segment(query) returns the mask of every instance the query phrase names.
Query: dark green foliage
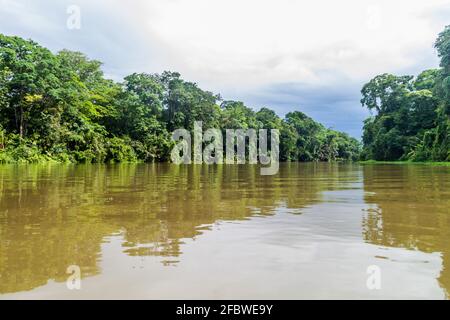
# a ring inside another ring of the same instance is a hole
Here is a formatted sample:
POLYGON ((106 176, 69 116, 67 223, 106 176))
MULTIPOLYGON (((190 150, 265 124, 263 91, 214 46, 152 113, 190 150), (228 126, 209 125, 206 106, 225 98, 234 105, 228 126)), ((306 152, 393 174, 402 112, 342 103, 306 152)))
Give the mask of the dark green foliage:
POLYGON ((219 97, 214 95, 210 92, 202 90, 194 83, 185 81, 180 78, 180 74, 166 71, 159 78, 165 89, 163 102, 165 107, 164 113, 167 126, 169 131, 179 128, 193 129, 194 121, 202 121, 205 128, 219 128, 220 112, 219 107, 217 104, 219 97))
MULTIPOLYGON (((283 120, 272 110, 264 108, 256 112, 239 101, 222 101, 220 96, 201 89, 194 83, 183 80, 177 72, 166 72, 156 74, 134 73, 124 78, 123 83, 116 83, 105 78, 99 61, 89 59, 82 53, 65 50, 55 54, 33 42, 16 37, 0 35, 0 163, 56 161, 61 162, 112 162, 167 161, 173 144, 170 133, 177 128, 192 129, 195 121, 203 121, 203 128, 239 129, 278 129, 281 135, 280 158, 286 161, 313 161, 356 160, 360 150, 359 142, 343 133, 327 129, 301 112, 291 112, 283 120)), ((424 75, 422 89, 427 90, 428 79, 424 75)), ((418 108, 422 108, 422 101, 417 97, 418 108)))
POLYGON ((376 115, 366 120, 364 126, 363 139, 364 147, 362 156, 364 159, 387 160, 442 161, 450 161, 450 49, 450 26, 447 26, 443 32, 439 34, 435 46, 441 59, 440 69, 433 69, 424 71, 415 78, 411 76, 403 76, 399 77, 388 74, 378 75, 363 87, 361 104, 371 110, 376 110, 376 115))

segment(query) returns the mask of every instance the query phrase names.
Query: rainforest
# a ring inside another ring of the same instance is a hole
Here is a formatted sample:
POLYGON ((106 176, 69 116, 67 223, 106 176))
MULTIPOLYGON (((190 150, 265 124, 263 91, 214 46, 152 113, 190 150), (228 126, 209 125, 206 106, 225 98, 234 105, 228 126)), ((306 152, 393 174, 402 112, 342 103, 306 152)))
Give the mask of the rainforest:
POLYGON ((146 300, 159 315, 206 318, 221 314, 281 317, 301 310, 294 299, 357 300, 450 299, 450 0, 408 1, 310 1, 208 0, 64 1, 1 0, 0 22, 0 300, 146 300), (262 301, 246 305, 237 300, 262 301))
POLYGON ((0 163, 32 163, 49 162, 76 163, 149 162, 169 161, 173 142, 170 133, 179 128, 193 130, 194 121, 201 121, 206 128, 233 129, 278 129, 280 133, 280 161, 348 161, 367 160, 390 161, 450 161, 450 25, 437 36, 435 48, 440 59, 440 68, 425 70, 416 76, 385 74, 378 75, 363 86, 361 104, 373 113, 364 123, 362 141, 341 132, 326 127, 299 111, 289 112, 282 118, 269 108, 254 109, 239 101, 225 100, 218 94, 203 90, 195 83, 184 80, 179 73, 167 71, 158 74, 134 73, 117 82, 106 78, 102 71, 100 61, 92 60, 82 53, 65 50, 54 53, 34 41, 0 34, 0 163))

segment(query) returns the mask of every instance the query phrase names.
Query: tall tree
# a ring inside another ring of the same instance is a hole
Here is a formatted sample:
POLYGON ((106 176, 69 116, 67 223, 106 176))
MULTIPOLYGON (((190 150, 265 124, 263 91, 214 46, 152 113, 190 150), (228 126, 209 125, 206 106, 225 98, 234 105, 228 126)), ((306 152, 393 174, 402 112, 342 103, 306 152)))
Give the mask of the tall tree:
POLYGON ((7 108, 2 109, 2 116, 10 121, 6 125, 9 129, 18 133, 21 138, 33 133, 39 133, 39 127, 35 127, 29 128, 29 123, 32 119, 37 124, 44 123, 47 116, 51 116, 54 111, 55 100, 54 93, 54 89, 59 87, 60 84, 57 76, 58 70, 58 61, 51 52, 32 41, 27 41, 17 37, 8 37, 0 34, 0 71, 9 73, 8 79, 4 85, 7 91, 6 98, 6 102, 7 108))

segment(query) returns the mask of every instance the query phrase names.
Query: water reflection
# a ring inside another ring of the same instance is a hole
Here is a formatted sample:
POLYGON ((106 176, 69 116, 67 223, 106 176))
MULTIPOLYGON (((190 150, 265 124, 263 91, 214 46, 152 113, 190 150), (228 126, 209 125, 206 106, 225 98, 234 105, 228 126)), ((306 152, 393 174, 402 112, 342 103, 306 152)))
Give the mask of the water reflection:
POLYGON ((171 260, 181 254, 180 245, 185 238, 192 238, 200 234, 217 220, 242 220, 254 215, 272 215, 279 202, 286 202, 288 207, 298 209, 320 200, 320 190, 337 188, 327 176, 339 177, 340 168, 333 166, 300 166, 293 164, 283 167, 278 176, 259 176, 257 166, 177 166, 165 164, 143 165, 129 165, 107 166, 61 166, 57 165, 37 166, 0 166, 0 293, 28 290, 44 284, 50 279, 63 282, 67 276, 65 272, 68 265, 77 264, 82 268, 82 275, 89 276, 99 273, 97 263, 101 252, 100 247, 105 236, 120 232, 125 234, 124 253, 130 255, 151 255, 167 257, 171 260), (298 176, 291 177, 291 171, 297 172, 298 176))
POLYGON ((429 253, 436 252, 440 253, 442 258, 442 267, 438 282, 448 295, 450 288, 450 171, 448 167, 436 167, 416 165, 405 166, 393 165, 383 165, 381 166, 364 166, 364 179, 365 201, 375 206, 367 211, 367 215, 364 219, 363 226, 364 239, 371 243, 391 247, 400 247, 429 253))
MULTIPOLYGON (((337 239, 345 237, 344 232, 350 223, 346 220, 330 227, 335 221, 327 221, 330 211, 351 213, 343 216, 363 216, 362 234, 358 223, 356 232, 368 243, 390 247, 398 247, 430 252, 441 252, 444 260, 439 282, 443 288, 449 289, 449 225, 449 184, 450 170, 446 168, 390 166, 362 166, 355 164, 306 164, 288 163, 282 165, 276 176, 260 176, 258 166, 243 165, 237 166, 180 166, 165 164, 82 165, 0 166, 0 294, 24 291, 45 285, 49 280, 66 281, 66 267, 72 264, 80 265, 84 277, 99 275, 103 272, 99 267, 103 257, 102 246, 113 235, 121 234, 121 250, 124 257, 156 257, 164 265, 176 265, 183 260, 185 241, 200 237, 217 223, 223 221, 244 221, 256 216, 268 219, 266 227, 270 228, 270 222, 282 209, 290 214, 301 214, 313 207, 323 204, 331 204, 326 211, 315 210, 318 220, 315 232, 334 232, 337 239), (351 203, 366 202, 371 209, 362 214, 351 203), (336 192, 345 193, 344 197, 336 198, 336 192)), ((305 235, 302 241, 307 246, 314 245, 314 239, 330 235, 324 234, 305 235)), ((293 233, 277 236, 286 240, 297 235, 293 233)), ((209 257, 205 256, 198 264, 208 264, 209 257)))

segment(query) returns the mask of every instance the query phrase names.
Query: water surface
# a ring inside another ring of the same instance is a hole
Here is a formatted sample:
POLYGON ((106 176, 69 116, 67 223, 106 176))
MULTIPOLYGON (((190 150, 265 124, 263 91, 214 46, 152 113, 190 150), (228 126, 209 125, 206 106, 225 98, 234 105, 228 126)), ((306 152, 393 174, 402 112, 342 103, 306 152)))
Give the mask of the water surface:
POLYGON ((288 299, 311 298, 438 298, 447 298, 450 288, 450 167, 435 167, 420 165, 375 165, 308 163, 281 164, 279 174, 272 176, 260 176, 258 167, 249 165, 208 166, 204 165, 179 166, 163 164, 0 166, 0 299, 31 298, 75 299, 80 298, 211 299, 234 298, 288 299), (82 290, 69 290, 66 285, 67 269, 71 265, 79 265, 82 273, 82 290), (381 288, 370 290, 367 285, 369 266, 375 266, 380 270, 381 288))

